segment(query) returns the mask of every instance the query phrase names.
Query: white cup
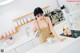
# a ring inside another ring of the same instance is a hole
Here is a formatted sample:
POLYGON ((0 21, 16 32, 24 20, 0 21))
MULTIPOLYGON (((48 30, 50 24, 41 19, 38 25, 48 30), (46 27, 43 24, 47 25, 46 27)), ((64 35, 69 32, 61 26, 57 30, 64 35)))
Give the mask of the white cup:
POLYGON ((52 37, 48 37, 50 38, 47 38, 47 42, 49 43, 53 43, 53 41, 54 41, 52 37))

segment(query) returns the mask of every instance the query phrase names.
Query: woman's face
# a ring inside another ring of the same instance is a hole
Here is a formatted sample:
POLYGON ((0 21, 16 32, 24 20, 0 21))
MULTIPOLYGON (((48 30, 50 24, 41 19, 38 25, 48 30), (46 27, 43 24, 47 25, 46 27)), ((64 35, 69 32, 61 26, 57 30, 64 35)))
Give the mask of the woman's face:
POLYGON ((40 14, 36 15, 36 18, 43 19, 44 15, 43 14, 40 14))

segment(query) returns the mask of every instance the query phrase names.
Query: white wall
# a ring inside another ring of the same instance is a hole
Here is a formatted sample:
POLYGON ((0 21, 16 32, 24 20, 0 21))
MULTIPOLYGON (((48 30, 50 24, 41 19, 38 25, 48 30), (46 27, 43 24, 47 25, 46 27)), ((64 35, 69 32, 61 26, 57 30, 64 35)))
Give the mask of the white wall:
POLYGON ((56 2, 56 0, 13 0, 15 1, 11 3, 6 5, 0 6, 0 19, 1 17, 0 22, 0 34, 4 33, 4 30, 6 32, 8 30, 12 28, 13 28, 13 24, 12 20, 21 16, 22 15, 32 12, 33 12, 34 8, 39 6, 43 8, 44 7, 50 5, 48 6, 52 6, 50 8, 51 10, 57 8, 58 8, 58 6, 56 2))
POLYGON ((57 0, 59 4, 60 7, 64 5, 65 5, 67 9, 68 9, 70 13, 74 12, 80 9, 80 2, 68 2, 65 0, 57 0))

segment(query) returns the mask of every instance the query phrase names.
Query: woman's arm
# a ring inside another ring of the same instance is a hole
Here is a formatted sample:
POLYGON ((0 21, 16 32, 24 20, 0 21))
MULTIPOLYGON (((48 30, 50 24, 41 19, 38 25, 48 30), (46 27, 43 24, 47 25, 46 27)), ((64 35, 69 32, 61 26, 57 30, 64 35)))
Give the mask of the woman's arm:
POLYGON ((57 35, 52 25, 51 21, 49 17, 47 17, 48 22, 50 29, 52 33, 53 35, 54 33, 55 38, 57 38, 59 40, 63 40, 63 38, 59 38, 61 37, 57 35))
POLYGON ((50 19, 48 16, 47 18, 50 29, 52 33, 53 35, 54 33, 54 36, 58 38, 57 34, 55 33, 57 32, 55 32, 50 19))

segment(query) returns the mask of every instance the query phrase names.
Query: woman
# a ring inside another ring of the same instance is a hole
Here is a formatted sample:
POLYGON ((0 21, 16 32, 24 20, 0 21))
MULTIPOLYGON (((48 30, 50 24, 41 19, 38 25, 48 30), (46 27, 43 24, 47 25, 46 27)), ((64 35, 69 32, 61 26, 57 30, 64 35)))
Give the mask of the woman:
POLYGON ((34 25, 33 29, 34 31, 39 30, 40 31, 39 36, 40 43, 43 43, 47 41, 47 38, 52 37, 57 39, 55 40, 60 40, 60 41, 64 40, 64 38, 57 36, 57 35, 54 30, 50 19, 49 17, 45 17, 43 13, 43 11, 40 7, 36 7, 38 8, 35 8, 34 13, 34 15, 36 19, 34 21, 34 25))

